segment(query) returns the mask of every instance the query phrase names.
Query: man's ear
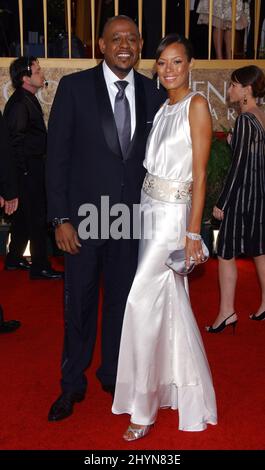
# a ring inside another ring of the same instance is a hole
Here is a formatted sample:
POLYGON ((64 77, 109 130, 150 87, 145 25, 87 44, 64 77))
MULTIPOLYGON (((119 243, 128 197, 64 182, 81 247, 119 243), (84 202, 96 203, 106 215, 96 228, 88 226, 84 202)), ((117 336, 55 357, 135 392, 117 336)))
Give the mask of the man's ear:
POLYGON ((102 54, 106 53, 105 52, 106 47, 105 42, 103 38, 100 38, 99 41, 99 47, 102 54))
POLYGON ((23 83, 30 84, 30 77, 26 75, 25 74, 22 78, 23 83))

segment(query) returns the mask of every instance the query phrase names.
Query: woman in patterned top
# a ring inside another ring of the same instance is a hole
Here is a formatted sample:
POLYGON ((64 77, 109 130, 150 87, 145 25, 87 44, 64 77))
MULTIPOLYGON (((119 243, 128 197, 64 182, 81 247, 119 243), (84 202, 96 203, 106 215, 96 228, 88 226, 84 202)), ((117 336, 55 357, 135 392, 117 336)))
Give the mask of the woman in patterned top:
POLYGON ((237 315, 234 308, 235 291, 237 279, 237 269, 234 257, 243 254, 254 258, 261 289, 261 302, 257 311, 249 317, 253 320, 265 320, 265 113, 257 106, 257 98, 265 97, 265 76, 262 70, 253 65, 235 70, 232 74, 230 86, 228 92, 231 103, 238 103, 241 112, 236 121, 233 135, 230 142, 232 147, 233 157, 230 169, 223 189, 213 212, 215 218, 222 221, 218 238, 219 279, 221 294, 220 312, 212 326, 206 327, 208 332, 217 333, 229 325, 235 326, 237 322, 237 315))

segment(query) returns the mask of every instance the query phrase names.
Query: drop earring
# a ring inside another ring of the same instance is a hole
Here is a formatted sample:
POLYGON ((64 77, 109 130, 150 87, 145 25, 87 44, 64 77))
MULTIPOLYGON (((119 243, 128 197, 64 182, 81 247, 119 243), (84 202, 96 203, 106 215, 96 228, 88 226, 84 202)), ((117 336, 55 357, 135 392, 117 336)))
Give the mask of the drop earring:
POLYGON ((247 98, 245 94, 243 101, 243 105, 247 105, 247 98))
POLYGON ((157 76, 157 88, 159 91, 160 87, 160 82, 158 74, 157 76))

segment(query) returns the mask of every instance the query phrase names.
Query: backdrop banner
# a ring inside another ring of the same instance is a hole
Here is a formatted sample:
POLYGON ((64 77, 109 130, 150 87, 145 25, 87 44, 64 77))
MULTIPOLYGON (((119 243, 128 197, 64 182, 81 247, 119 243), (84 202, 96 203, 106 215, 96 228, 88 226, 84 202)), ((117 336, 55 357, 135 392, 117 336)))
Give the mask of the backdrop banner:
MULTIPOLYGON (((215 131, 222 131, 230 129, 234 126, 234 122, 237 116, 237 111, 227 103, 227 90, 229 86, 231 73, 233 69, 210 69, 196 69, 192 71, 191 81, 192 89, 202 93, 206 96, 209 102, 213 121, 213 127, 215 131)), ((47 123, 50 110, 57 87, 61 77, 79 70, 75 68, 59 68, 43 67, 45 77, 48 82, 48 87, 43 89, 38 92, 37 96, 43 108, 45 120, 47 123)), ((0 109, 3 110, 6 102, 13 91, 12 85, 10 81, 8 68, 0 67, 0 109)), ((152 78, 152 69, 138 69, 139 72, 152 78)), ((265 100, 263 99, 260 103, 265 109, 265 100)))

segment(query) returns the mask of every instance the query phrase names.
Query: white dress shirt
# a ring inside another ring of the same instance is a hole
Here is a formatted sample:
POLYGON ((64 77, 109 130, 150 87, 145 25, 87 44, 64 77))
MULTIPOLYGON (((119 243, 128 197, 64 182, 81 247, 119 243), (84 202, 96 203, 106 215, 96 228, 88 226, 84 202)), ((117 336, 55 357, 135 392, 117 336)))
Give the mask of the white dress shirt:
MULTIPOLYGON (((134 73, 133 68, 129 73, 123 80, 129 83, 125 89, 125 93, 129 103, 131 116, 131 140, 135 130, 136 125, 135 106, 135 92, 134 77, 134 73)), ((116 94, 118 93, 118 89, 115 84, 116 80, 117 81, 121 79, 115 75, 108 66, 104 60, 103 63, 103 72, 108 91, 110 99, 113 112, 114 112, 114 106, 116 94)))

